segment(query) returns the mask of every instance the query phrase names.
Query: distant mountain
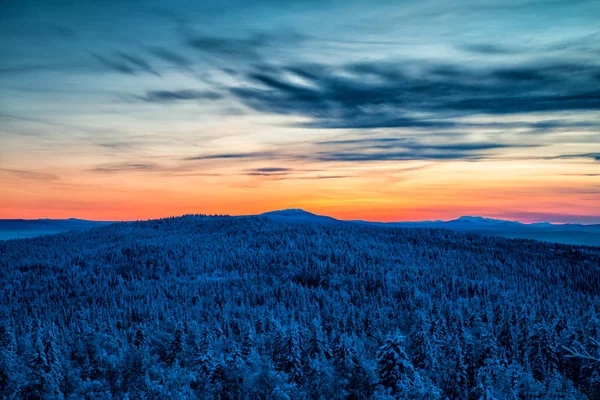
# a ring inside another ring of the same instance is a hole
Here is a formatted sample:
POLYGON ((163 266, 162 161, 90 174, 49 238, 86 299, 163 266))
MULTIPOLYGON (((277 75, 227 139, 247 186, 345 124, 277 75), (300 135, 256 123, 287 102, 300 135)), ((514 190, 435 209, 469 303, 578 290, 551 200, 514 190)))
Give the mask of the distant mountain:
POLYGON ((289 209, 269 212, 261 214, 270 219, 283 222, 333 224, 358 224, 376 226, 414 228, 447 229, 460 232, 465 232, 513 238, 520 238, 579 245, 600 246, 600 225, 562 224, 552 224, 547 222, 527 224, 516 221, 494 219, 477 216, 463 216, 455 220, 443 221, 442 220, 409 222, 377 222, 358 220, 343 221, 327 216, 318 215, 299 209, 289 209))
POLYGON ((280 210, 272 211, 261 214, 263 216, 268 218, 268 219, 282 222, 303 223, 312 223, 332 225, 345 224, 349 222, 338 220, 328 216, 323 216, 314 214, 301 209, 286 209, 280 210))
POLYGON ((21 219, 0 219, 0 240, 4 240, 24 238, 28 238, 70 231, 77 230, 84 230, 113 223, 106 221, 94 221, 71 218, 69 219, 37 219, 33 220, 21 219))
MULTIPOLYGON (((521 238, 569 244, 582 245, 600 246, 600 225, 562 224, 554 224, 546 222, 527 224, 516 221, 494 219, 477 216, 463 216, 457 219, 446 221, 441 220, 408 222, 380 222, 357 220, 340 220, 327 216, 319 215, 300 209, 285 209, 263 213, 262 216, 274 221, 290 223, 330 225, 341 225, 356 224, 373 226, 415 228, 444 229, 461 232, 465 232, 510 238, 521 238)), ((46 219, 28 220, 20 219, 0 220, 0 240, 35 237, 75 230, 84 230, 112 223, 107 221, 92 221, 73 219, 46 219)))

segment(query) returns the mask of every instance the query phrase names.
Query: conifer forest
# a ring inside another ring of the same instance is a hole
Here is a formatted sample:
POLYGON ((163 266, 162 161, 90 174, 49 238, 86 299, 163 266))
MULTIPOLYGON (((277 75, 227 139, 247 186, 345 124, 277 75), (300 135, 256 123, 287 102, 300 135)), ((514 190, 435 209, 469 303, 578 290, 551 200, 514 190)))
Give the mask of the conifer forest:
POLYGON ((0 242, 0 399, 280 399, 600 399, 600 248, 491 237, 433 229, 412 229, 349 225, 329 225, 277 222, 266 218, 192 215, 151 221, 114 224, 85 231, 0 242))

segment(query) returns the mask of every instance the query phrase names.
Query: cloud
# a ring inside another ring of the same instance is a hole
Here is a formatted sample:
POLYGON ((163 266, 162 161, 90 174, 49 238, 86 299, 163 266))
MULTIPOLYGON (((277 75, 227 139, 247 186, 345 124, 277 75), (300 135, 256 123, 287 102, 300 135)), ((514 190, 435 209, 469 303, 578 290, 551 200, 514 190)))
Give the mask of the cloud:
POLYGON ((110 58, 108 57, 102 56, 93 52, 89 53, 104 66, 112 70, 123 74, 132 75, 140 73, 149 73, 160 77, 160 75, 146 60, 141 57, 122 52, 118 52, 110 58))
POLYGON ((549 64, 540 62, 501 68, 480 69, 426 64, 414 65, 385 62, 347 64, 335 67, 315 64, 274 68, 267 66, 245 73, 248 86, 231 88, 231 92, 249 107, 262 112, 303 116, 312 118, 303 126, 317 128, 349 128, 362 129, 404 127, 429 128, 447 128, 459 125, 456 116, 489 115, 506 115, 539 112, 582 111, 600 109, 600 91, 595 88, 600 86, 600 66, 592 64, 562 63, 549 64))
MULTIPOLYGON (((200 155, 184 158, 185 161, 220 160, 284 160, 302 162, 370 162, 393 161, 438 160, 478 160, 492 156, 495 150, 510 148, 522 148, 536 146, 531 144, 522 144, 483 142, 463 142, 459 141, 440 143, 430 143, 409 138, 399 137, 378 137, 374 138, 358 138, 310 142, 304 143, 301 150, 281 149, 273 151, 262 151, 243 153, 223 153, 200 155)), ((303 171, 274 167, 267 167, 248 170, 245 174, 259 176, 284 175, 303 171)))
POLYGON ((34 171, 16 169, 12 169, 0 168, 0 173, 6 174, 21 179, 40 181, 54 181, 59 180, 59 176, 50 173, 34 171))
POLYGON ((259 168, 247 170, 245 175, 252 176, 269 177, 275 180, 312 180, 333 179, 337 179, 349 177, 349 175, 311 175, 316 172, 324 172, 321 170, 298 169, 273 167, 267 167, 263 168, 259 168))
POLYGON ((149 52, 155 56, 174 65, 178 66, 182 68, 187 69, 193 64, 190 59, 180 54, 164 48, 158 46, 154 46, 149 48, 149 52))
POLYGON ((196 50, 203 52, 216 54, 227 58, 232 57, 236 57, 255 59, 259 58, 258 52, 258 48, 264 44, 264 41, 258 38, 240 39, 225 38, 221 37, 201 36, 189 36, 186 41, 187 45, 196 50))
POLYGON ((166 165, 162 164, 137 161, 130 161, 132 162, 109 163, 98 165, 88 170, 93 172, 104 173, 138 172, 156 173, 167 176, 176 177, 201 177, 211 177, 222 176, 221 173, 197 171, 193 165, 176 164, 166 165))
POLYGON ((555 156, 547 157, 544 159, 571 159, 590 158, 596 161, 600 161, 600 153, 580 153, 576 154, 566 154, 555 156))
POLYGON ((531 144, 518 144, 491 142, 471 142, 457 141, 451 136, 452 142, 427 142, 405 137, 377 137, 375 138, 367 138, 332 140, 315 142, 315 150, 310 157, 317 161, 369 162, 384 161, 440 160, 478 160, 492 156, 489 152, 500 149, 532 147, 536 146, 531 144))
POLYGON ((93 168, 92 167, 92 171, 99 172, 110 173, 126 171, 156 171, 163 170, 163 168, 156 164, 152 163, 125 162, 124 162, 122 163, 114 163, 102 164, 93 168))
POLYGON ((0 75, 15 75, 32 73, 32 74, 44 72, 51 72, 68 71, 72 72, 76 71, 85 70, 86 65, 82 63, 26 63, 28 64, 23 64, 0 67, 0 75))
POLYGON ((222 94, 212 91, 186 90, 165 90, 161 91, 149 91, 143 96, 139 96, 140 99, 149 102, 164 103, 180 101, 199 100, 218 100, 223 98, 222 94))
POLYGON ((222 59, 236 60, 241 60, 245 62, 258 62, 262 57, 261 52, 269 48, 271 51, 276 46, 286 47, 292 45, 297 45, 309 37, 296 32, 284 29, 273 32, 259 32, 248 35, 242 38, 236 37, 214 36, 204 35, 187 32, 184 41, 187 46, 193 49, 203 53, 212 55, 222 59))
POLYGON ((321 145, 339 146, 340 145, 357 147, 363 149, 367 148, 374 149, 387 149, 402 148, 410 150, 439 150, 462 151, 472 151, 516 147, 534 147, 534 145, 522 144, 515 145, 503 143, 473 142, 462 143, 432 144, 423 143, 403 137, 383 137, 379 138, 351 139, 339 140, 335 140, 316 142, 316 144, 321 145))
POLYGON ((201 155, 186 157, 182 160, 187 161, 215 160, 222 159, 269 159, 276 158, 279 154, 272 152, 250 152, 248 153, 219 153, 215 154, 201 155))
POLYGON ((245 175, 256 176, 279 176, 286 175, 292 172, 293 169, 288 168, 268 167, 263 168, 259 168, 248 170, 245 175))
POLYGON ((435 160, 454 160, 458 159, 465 160, 479 160, 484 156, 474 153, 454 151, 434 152, 428 152, 418 153, 410 151, 394 151, 392 152, 341 152, 337 153, 321 152, 312 157, 316 161, 352 162, 366 162, 389 161, 435 160))
POLYGON ((312 176, 292 177, 288 177, 282 178, 280 179, 291 180, 314 180, 335 179, 339 179, 351 177, 348 175, 319 175, 317 176, 312 176))
POLYGON ((140 146, 140 142, 133 140, 112 140, 108 141, 102 141, 97 143, 98 146, 112 150, 120 151, 134 148, 140 146))
POLYGON ((460 48, 469 52, 486 55, 505 55, 522 53, 522 51, 515 48, 509 48, 504 46, 493 44, 479 43, 466 45, 458 48, 460 48))

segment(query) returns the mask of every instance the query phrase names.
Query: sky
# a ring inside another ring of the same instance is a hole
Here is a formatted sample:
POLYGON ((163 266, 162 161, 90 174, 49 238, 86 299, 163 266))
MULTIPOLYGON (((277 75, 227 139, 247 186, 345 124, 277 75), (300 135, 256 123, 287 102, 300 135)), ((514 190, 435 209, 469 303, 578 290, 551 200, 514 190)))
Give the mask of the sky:
POLYGON ((194 213, 242 215, 295 207, 340 218, 388 221, 444 219, 473 215, 533 222, 600 223, 600 2, 596 0, 318 1, 257 1, 0 0, 0 218, 81 218, 103 220, 135 220, 194 213))

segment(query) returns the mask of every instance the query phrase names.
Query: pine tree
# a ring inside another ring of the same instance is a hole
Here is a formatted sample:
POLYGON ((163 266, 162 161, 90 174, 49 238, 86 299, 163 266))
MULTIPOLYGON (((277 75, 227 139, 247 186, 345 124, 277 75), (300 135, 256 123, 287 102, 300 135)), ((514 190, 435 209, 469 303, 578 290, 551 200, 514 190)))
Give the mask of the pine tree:
POLYGON ((353 368, 353 360, 355 357, 356 351, 350 342, 350 338, 343 336, 338 336, 336 339, 333 350, 333 362, 337 369, 342 372, 346 373, 353 368))
POLYGON ((47 364, 46 371, 51 381, 52 391, 60 391, 59 387, 63 377, 62 374, 62 364, 60 352, 58 348, 54 327, 46 330, 43 340, 44 351, 47 364))
POLYGON ((283 371, 289 374, 292 381, 296 383, 301 383, 303 376, 303 372, 301 351, 298 332, 296 328, 293 327, 289 329, 284 345, 283 352, 283 371))
POLYGON ((45 337, 43 341, 40 333, 41 329, 38 324, 33 340, 32 353, 28 365, 30 372, 28 383, 22 392, 25 398, 62 399, 63 395, 60 389, 60 377, 57 373, 56 365, 57 359, 56 354, 52 348, 52 340, 45 337), (49 359, 45 348, 49 348, 49 359))
POLYGON ((414 376, 415 372, 414 367, 410 361, 402 345, 403 338, 397 336, 393 336, 386 339, 385 343, 379 350, 377 357, 379 381, 382 386, 393 394, 397 393, 406 380, 410 381, 414 376))
POLYGON ((136 330, 135 335, 132 342, 134 346, 139 347, 145 344, 146 339, 145 336, 144 332, 141 327, 136 330))
POLYGON ((168 364, 173 364, 174 362, 182 357, 185 349, 185 343, 184 336, 182 328, 179 325, 174 332, 173 339, 169 347, 166 360, 168 364))
POLYGON ((307 347, 307 356, 313 358, 322 356, 328 359, 332 357, 331 351, 326 340, 325 336, 320 323, 316 318, 311 323, 311 328, 309 332, 308 342, 307 347))
POLYGON ((12 329, 3 325, 0 328, 0 396, 4 396, 8 398, 8 391, 12 389, 16 380, 18 360, 16 338, 12 330, 12 329))
POLYGON ((242 341, 241 350, 241 355, 244 361, 247 361, 254 347, 253 339, 250 330, 246 330, 243 337, 242 341))

